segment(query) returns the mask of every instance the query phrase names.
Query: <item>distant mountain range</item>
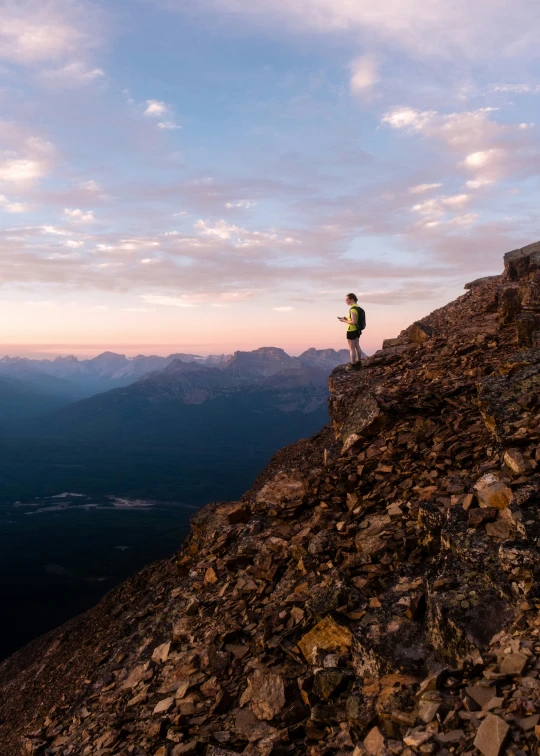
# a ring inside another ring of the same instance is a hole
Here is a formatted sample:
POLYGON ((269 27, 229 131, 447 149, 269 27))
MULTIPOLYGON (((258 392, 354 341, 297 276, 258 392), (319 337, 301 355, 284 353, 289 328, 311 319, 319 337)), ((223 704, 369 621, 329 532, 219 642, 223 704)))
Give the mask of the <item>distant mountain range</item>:
POLYGON ((38 379, 45 376, 70 382, 79 395, 87 396, 121 386, 129 385, 151 372, 161 370, 177 359, 183 362, 195 362, 204 366, 220 365, 230 359, 231 355, 215 355, 204 358, 197 355, 178 353, 164 357, 153 355, 139 355, 131 359, 122 354, 107 351, 91 359, 81 360, 72 355, 57 358, 53 360, 12 357, 7 356, 0 359, 0 376, 27 379, 31 377, 38 379))
POLYGON ((226 368, 229 373, 244 378, 268 376, 287 368, 298 369, 305 366, 314 366, 330 371, 335 365, 348 360, 347 349, 337 351, 333 349, 308 349, 298 357, 290 357, 280 348, 264 347, 250 352, 238 351, 231 355, 222 354, 203 357, 194 354, 176 353, 165 357, 154 355, 139 355, 134 358, 108 351, 90 359, 80 360, 72 355, 50 359, 35 359, 6 356, 0 359, 0 377, 23 380, 34 385, 52 386, 50 379, 57 379, 58 394, 71 390, 74 396, 88 396, 115 388, 129 385, 151 373, 165 369, 174 362, 193 364, 200 368, 226 368))
POLYGON ((0 358, 0 500, 22 496, 53 495, 63 490, 105 494, 111 493, 184 500, 200 504, 216 495, 235 495, 277 448, 317 431, 327 422, 328 376, 332 369, 348 359, 348 350, 310 349, 294 358, 278 347, 263 348, 203 358, 197 355, 141 356, 131 359, 108 351, 88 361, 71 357, 43 360, 0 358))

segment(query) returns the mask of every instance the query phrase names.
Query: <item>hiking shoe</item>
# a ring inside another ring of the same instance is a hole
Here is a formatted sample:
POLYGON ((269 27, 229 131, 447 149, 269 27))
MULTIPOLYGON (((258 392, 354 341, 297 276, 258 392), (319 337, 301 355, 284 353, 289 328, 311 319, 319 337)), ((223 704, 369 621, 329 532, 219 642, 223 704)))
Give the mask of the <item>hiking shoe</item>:
POLYGON ((357 370, 361 368, 362 366, 361 361, 359 361, 351 365, 352 369, 357 370))
POLYGON ((350 363, 346 365, 345 370, 350 371, 355 369, 355 365, 351 363, 350 363))

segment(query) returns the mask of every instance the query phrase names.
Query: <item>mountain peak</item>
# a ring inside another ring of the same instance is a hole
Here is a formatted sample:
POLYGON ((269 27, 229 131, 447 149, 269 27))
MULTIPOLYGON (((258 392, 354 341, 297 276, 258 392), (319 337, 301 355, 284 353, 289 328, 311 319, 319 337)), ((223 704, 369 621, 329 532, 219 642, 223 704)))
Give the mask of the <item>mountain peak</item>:
POLYGON ((53 363, 60 364, 72 364, 79 363, 79 361, 77 357, 73 355, 69 355, 65 356, 57 356, 53 361, 53 363))

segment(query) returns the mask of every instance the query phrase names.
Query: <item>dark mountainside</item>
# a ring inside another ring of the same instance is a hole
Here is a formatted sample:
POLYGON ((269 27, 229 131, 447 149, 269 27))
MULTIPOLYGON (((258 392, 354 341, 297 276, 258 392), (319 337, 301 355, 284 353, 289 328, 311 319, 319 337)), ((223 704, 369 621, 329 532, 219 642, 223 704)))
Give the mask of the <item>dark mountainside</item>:
POLYGON ((190 537, 174 558, 150 566, 109 594, 98 606, 21 650, 0 666, 0 739, 2 756, 28 754, 164 756, 205 755, 405 756, 480 752, 486 756, 536 754, 540 735, 540 633, 538 573, 540 566, 540 449, 540 243, 505 255, 505 273, 470 283, 466 294, 393 338, 356 373, 337 368, 330 377, 332 422, 319 434, 280 451, 240 501, 210 505, 193 517, 190 537))
MULTIPOLYGON (((43 361, 0 359, 0 503, 73 491, 93 495, 116 495, 184 502, 200 506, 218 498, 236 498, 247 488, 275 451, 315 432, 328 422, 328 376, 332 368, 348 360, 348 350, 309 349, 298 357, 291 357, 279 348, 265 347, 249 352, 238 352, 227 358, 206 358, 203 362, 192 355, 180 355, 163 367, 135 380, 128 386, 109 388, 117 366, 171 358, 136 358, 129 362, 124 356, 107 353, 88 361, 67 360, 67 366, 108 372, 109 390, 87 398, 72 395, 72 390, 89 391, 88 387, 44 374, 41 369, 43 361)), ((47 368, 58 365, 55 359, 47 368)))

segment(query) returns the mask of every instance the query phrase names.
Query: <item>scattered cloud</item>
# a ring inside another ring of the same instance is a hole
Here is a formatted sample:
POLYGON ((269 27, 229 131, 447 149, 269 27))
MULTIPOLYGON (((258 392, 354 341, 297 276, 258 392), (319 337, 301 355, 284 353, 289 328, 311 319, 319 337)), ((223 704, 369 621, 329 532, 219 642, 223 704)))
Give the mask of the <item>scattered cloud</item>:
POLYGON ((181 126, 180 125, 175 123, 174 121, 169 120, 167 121, 159 122, 157 123, 157 127, 162 130, 176 130, 181 128, 181 126))
POLYGON ((142 295, 142 299, 149 304, 153 304, 185 308, 192 308, 198 306, 191 302, 187 301, 185 297, 175 297, 164 295, 154 295, 142 295))
POLYGON ((540 92, 540 85, 520 84, 495 84, 490 87, 490 92, 497 92, 517 94, 535 94, 540 92))
POLYGON ((78 184, 78 187, 83 190, 88 192, 97 193, 102 191, 102 188, 98 182, 94 180, 86 180, 88 181, 83 181, 78 184))
POLYGON ((25 130, 17 124, 4 121, 0 121, 0 139, 5 149, 0 152, 0 181, 23 186, 29 186, 45 176, 46 176, 52 166, 55 150, 52 144, 40 136, 24 134, 25 130))
POLYGON ((49 254, 46 259, 51 260, 66 260, 76 258, 78 257, 78 254, 73 252, 69 253, 54 252, 49 254))
POLYGON ((27 204, 15 201, 10 201, 5 195, 0 195, 0 210, 9 213, 13 213, 15 214, 28 212, 29 209, 27 204))
POLYGON ((73 209, 65 208, 64 210, 64 214, 71 222, 79 224, 91 223, 95 221, 94 211, 90 210, 73 209))
POLYGON ((199 219, 194 225, 194 229, 203 235, 213 237, 224 240, 228 240, 237 235, 243 230, 235 225, 229 223, 222 219, 211 225, 206 221, 199 219))
POLYGON ((80 248, 84 246, 84 241, 80 241, 72 240, 71 239, 64 242, 64 246, 74 249, 76 249, 80 248))
POLYGON ((364 94, 371 91, 374 85, 378 83, 380 79, 375 58, 370 55, 364 55, 351 62, 350 66, 350 89, 352 93, 356 95, 360 94, 364 94))
POLYGON ((408 189, 409 193, 414 194, 419 194, 427 192, 441 187, 443 185, 440 183, 424 183, 426 184, 421 184, 413 186, 408 189))
POLYGON ((83 61, 72 61, 58 68, 44 70, 40 73, 40 77, 43 82, 52 86, 65 87, 77 87, 104 79, 105 75, 104 71, 100 68, 90 67, 83 61))
MULTIPOLYGON (((490 2, 486 0, 455 0, 451 4, 445 0, 433 0, 428 7, 420 0, 410 0, 406 3, 389 0, 379 0, 376 4, 369 0, 302 0, 292 3, 287 0, 259 0, 255 4, 249 0, 202 0, 200 5, 215 13, 216 9, 231 16, 236 26, 241 22, 262 25, 266 33, 272 26, 280 37, 285 33, 316 33, 328 35, 340 34, 347 39, 360 40, 363 44, 407 51, 414 58, 448 58, 454 55, 473 60, 484 60, 487 55, 495 55, 499 58, 525 56, 536 53, 536 36, 539 24, 537 14, 532 14, 529 0, 516 0, 510 14, 504 1, 490 2)), ((167 0, 166 7, 185 12, 185 0, 167 0)))
POLYGON ((156 100, 146 100, 146 108, 144 111, 144 115, 151 117, 161 117, 169 112, 169 106, 165 102, 156 100))
POLYGON ((68 231, 59 228, 51 225, 45 225, 41 227, 42 232, 46 234, 50 234, 63 236, 68 234, 68 231))
POLYGON ((293 311, 295 309, 291 306, 276 306, 278 307, 273 307, 273 310, 284 313, 293 311))
POLYGON ((96 24, 96 9, 83 8, 74 0, 54 1, 44 3, 39 0, 28 0, 23 3, 5 2, 0 9, 0 60, 26 65, 32 65, 60 60, 72 55, 77 55, 93 46, 95 42, 92 26, 96 24))
POLYGON ((254 200, 240 200, 238 201, 226 202, 224 206, 228 209, 233 209, 237 208, 244 209, 249 209, 253 207, 257 204, 254 200))

